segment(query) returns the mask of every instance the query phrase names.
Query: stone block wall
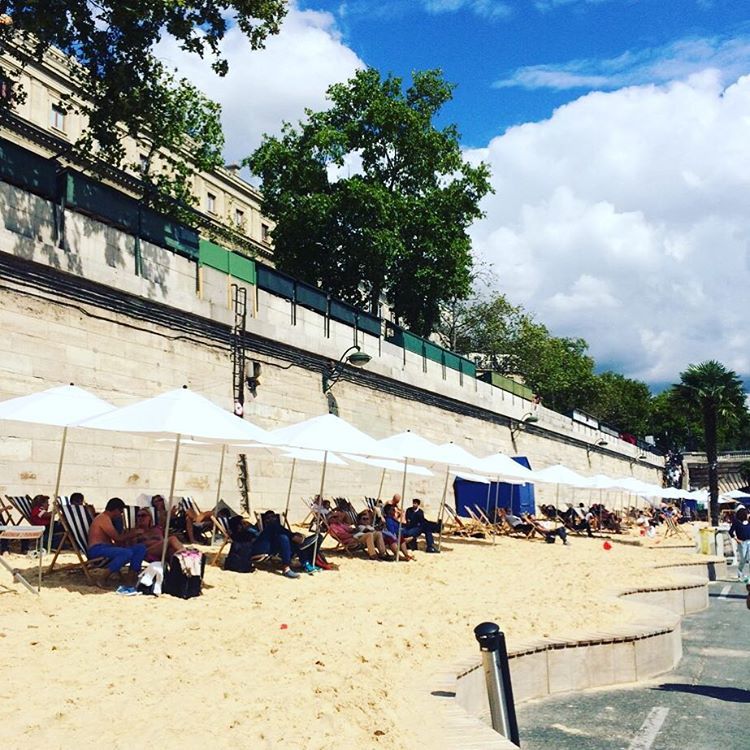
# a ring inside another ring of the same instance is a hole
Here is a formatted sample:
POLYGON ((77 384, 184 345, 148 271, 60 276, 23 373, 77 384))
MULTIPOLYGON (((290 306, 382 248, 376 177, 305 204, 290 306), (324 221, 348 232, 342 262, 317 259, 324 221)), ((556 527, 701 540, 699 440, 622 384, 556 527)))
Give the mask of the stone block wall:
MULTIPOLYGON (((227 345, 206 336, 191 335, 70 298, 61 292, 36 289, 32 280, 0 278, 0 399, 21 395, 71 381, 120 406, 185 384, 229 409, 232 405, 231 361, 227 345)), ((142 241, 143 275, 135 275, 135 239, 80 214, 65 211, 63 248, 55 239, 52 204, 0 182, 0 252, 59 270, 61 282, 80 277, 229 326, 233 319, 227 276, 142 241)), ((605 452, 594 447, 601 433, 540 407, 538 429, 512 434, 509 427, 342 379, 334 388, 341 416, 377 438, 410 428, 437 442, 452 440, 481 456, 496 450, 527 456, 536 469, 559 462, 585 474, 602 473, 658 481, 659 461, 639 463, 635 447, 615 439, 605 452)), ((112 494, 131 500, 140 492, 167 491, 173 445, 147 438, 71 429, 62 484, 63 495, 80 488, 100 506, 112 494)), ((516 421, 532 410, 528 401, 422 358, 361 331, 355 341, 372 357, 368 372, 453 400, 516 421)), ((265 428, 278 427, 328 411, 319 372, 250 349, 246 355, 263 363, 262 383, 254 400, 246 405, 246 417, 265 428)), ((353 328, 331 321, 327 335, 322 316, 298 306, 294 325, 290 302, 248 286, 248 332, 336 361, 356 339, 353 328)), ((0 495, 53 490, 59 452, 60 429, 5 423, 0 428, 0 495)), ((281 507, 287 499, 291 462, 259 448, 247 449, 252 501, 258 507, 281 507)), ((177 493, 194 495, 202 507, 211 507, 216 496, 219 450, 186 446, 180 457, 177 493)), ((356 464, 345 468, 328 468, 326 493, 358 497, 377 494, 382 470, 356 464)), ((299 463, 292 492, 293 517, 304 515, 303 496, 310 497, 319 489, 320 465, 299 463)), ((407 496, 422 496, 434 514, 445 476, 407 480, 407 496)), ((222 496, 237 505, 235 449, 225 461, 222 496)), ((401 489, 401 475, 391 471, 385 477, 384 495, 401 489)), ((588 492, 562 490, 559 501, 592 499, 588 492)), ((538 486, 537 499, 554 503, 555 487, 538 486)), ((626 500, 620 493, 604 493, 604 500, 614 506, 626 500)))

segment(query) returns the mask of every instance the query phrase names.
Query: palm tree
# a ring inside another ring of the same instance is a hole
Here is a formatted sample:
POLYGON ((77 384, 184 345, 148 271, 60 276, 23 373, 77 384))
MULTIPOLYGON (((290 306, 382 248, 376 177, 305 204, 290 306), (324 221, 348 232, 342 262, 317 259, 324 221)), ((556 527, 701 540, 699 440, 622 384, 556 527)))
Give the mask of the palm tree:
POLYGON ((719 510, 718 505, 718 426, 720 417, 732 419, 737 412, 745 409, 745 391, 741 380, 735 372, 727 369, 718 361, 711 360, 695 365, 690 365, 680 376, 681 382, 674 386, 675 397, 687 408, 695 410, 702 420, 704 431, 704 446, 708 462, 709 488, 709 509, 712 526, 718 525, 719 510))

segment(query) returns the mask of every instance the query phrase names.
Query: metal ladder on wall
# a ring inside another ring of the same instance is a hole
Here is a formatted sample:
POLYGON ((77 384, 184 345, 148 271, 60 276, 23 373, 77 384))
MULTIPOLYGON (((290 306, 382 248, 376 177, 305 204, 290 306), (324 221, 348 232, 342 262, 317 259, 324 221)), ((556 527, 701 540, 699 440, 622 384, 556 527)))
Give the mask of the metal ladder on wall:
MULTIPOLYGON (((231 354, 232 364, 233 394, 235 406, 235 413, 240 417, 244 415, 245 375, 246 359, 245 355, 244 336, 246 323, 247 303, 247 289, 236 284, 232 284, 232 302, 234 318, 231 336, 231 354)), ((241 505, 244 510, 249 513, 249 477, 246 458, 246 454, 239 454, 237 462, 237 480, 241 498, 241 505)))

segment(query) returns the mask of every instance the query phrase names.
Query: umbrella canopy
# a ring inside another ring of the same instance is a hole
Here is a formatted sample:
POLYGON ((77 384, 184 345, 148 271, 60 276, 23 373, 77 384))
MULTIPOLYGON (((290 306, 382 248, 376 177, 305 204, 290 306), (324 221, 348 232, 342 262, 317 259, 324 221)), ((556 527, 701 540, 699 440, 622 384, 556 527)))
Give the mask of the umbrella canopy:
POLYGON ((609 489, 618 488, 617 480, 602 474, 598 474, 587 478, 587 484, 586 486, 592 489, 609 489))
POLYGON ((736 490, 732 490, 722 494, 722 497, 733 499, 745 499, 750 498, 750 494, 737 489, 736 490))
POLYGON ((470 469, 474 469, 478 468, 478 463, 480 459, 462 447, 451 442, 447 442, 438 446, 441 455, 446 463, 452 466, 464 467, 470 469))
POLYGON ((269 432, 237 417, 233 413, 218 406, 208 399, 185 388, 180 388, 109 412, 100 416, 78 422, 76 426, 88 428, 131 433, 189 436, 225 442, 239 442, 243 441, 266 442, 269 432))
POLYGON ((83 389, 73 385, 54 387, 37 393, 11 399, 0 402, 0 419, 7 420, 66 427, 83 420, 113 411, 115 407, 108 402, 83 389))
POLYGON ((581 488, 588 486, 588 478, 583 476, 563 465, 557 464, 534 472, 535 478, 540 481, 555 484, 562 484, 581 488))
POLYGON ((512 484, 530 483, 535 481, 536 473, 521 465, 505 454, 499 453, 490 455, 478 460, 474 467, 478 470, 501 477, 512 484))
POLYGON ((326 414, 278 429, 270 431, 263 442, 270 445, 277 445, 314 450, 393 458, 392 454, 380 447, 376 440, 339 417, 331 414, 326 414))
POLYGON ((296 460, 317 463, 322 463, 325 459, 329 465, 345 466, 348 465, 347 462, 334 453, 328 453, 327 459, 324 451, 299 448, 293 448, 289 449, 283 449, 282 456, 296 460))
MULTIPOLYGON (((403 472, 404 468, 403 463, 392 459, 370 458, 349 454, 344 454, 345 458, 350 460, 382 469, 403 472)), ((406 468, 407 474, 426 477, 433 476, 433 472, 422 466, 409 464, 406 468)))
POLYGON ((393 457, 418 461, 430 464, 439 463, 444 464, 449 462, 444 460, 444 453, 439 446, 411 431, 406 431, 378 441, 378 445, 393 457))
POLYGON ((648 496, 655 496, 662 489, 632 477, 616 478, 615 481, 617 487, 627 490, 631 493, 648 496))
POLYGON ((450 474, 462 479, 483 484, 491 484, 492 480, 488 477, 458 469, 454 470, 450 470, 450 474))

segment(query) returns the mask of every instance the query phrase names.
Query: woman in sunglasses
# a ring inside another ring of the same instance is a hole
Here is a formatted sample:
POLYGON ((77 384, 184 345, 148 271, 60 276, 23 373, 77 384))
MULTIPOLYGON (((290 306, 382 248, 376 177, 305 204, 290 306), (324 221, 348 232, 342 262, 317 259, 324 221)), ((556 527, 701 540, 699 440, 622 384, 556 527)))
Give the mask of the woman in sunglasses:
MULTIPOLYGON (((161 527, 154 524, 151 510, 147 508, 139 508, 136 513, 136 528, 138 532, 135 542, 146 545, 146 553, 145 560, 149 562, 161 560, 164 536, 161 527)), ((184 549, 183 545, 176 536, 170 535, 167 544, 167 559, 170 559, 173 554, 184 549)))

